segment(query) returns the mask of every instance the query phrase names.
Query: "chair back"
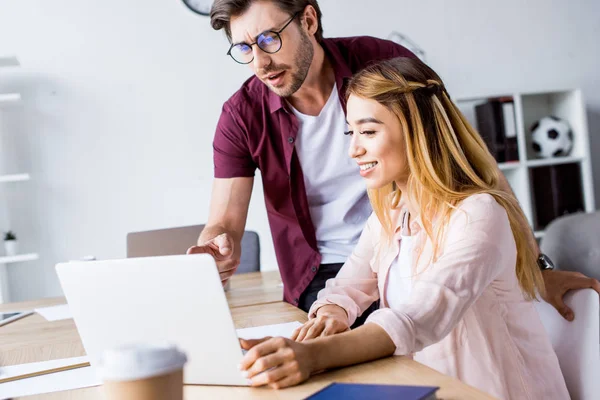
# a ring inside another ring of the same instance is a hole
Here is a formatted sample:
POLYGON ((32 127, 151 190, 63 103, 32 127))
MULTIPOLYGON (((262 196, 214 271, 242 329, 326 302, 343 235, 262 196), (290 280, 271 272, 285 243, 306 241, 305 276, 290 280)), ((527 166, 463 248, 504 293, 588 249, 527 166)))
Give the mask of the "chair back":
MULTIPOLYGON (((196 244, 204 225, 188 226, 127 233, 127 258, 142 257, 176 255, 185 254, 188 248, 196 244)), ((258 233, 251 231, 245 231, 241 243, 241 261, 236 273, 256 272, 260 270, 260 245, 258 233)))
POLYGON ((540 244, 541 251, 550 257, 559 270, 576 271, 600 280, 600 211, 592 213, 580 213, 563 216, 551 222, 547 227, 540 244))
POLYGON ((576 319, 570 322, 566 320, 558 313, 554 307, 544 301, 536 302, 536 307, 554 348, 570 395, 573 400, 597 399, 600 392, 600 299, 598 293, 591 289, 583 289, 568 292, 565 296, 564 301, 573 311, 576 319))

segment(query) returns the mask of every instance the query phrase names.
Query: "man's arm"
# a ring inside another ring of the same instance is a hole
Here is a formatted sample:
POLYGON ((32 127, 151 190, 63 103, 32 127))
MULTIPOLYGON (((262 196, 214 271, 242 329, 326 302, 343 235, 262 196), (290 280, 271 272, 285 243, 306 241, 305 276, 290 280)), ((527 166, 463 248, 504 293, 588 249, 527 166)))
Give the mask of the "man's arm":
POLYGON ((201 245, 219 235, 223 233, 227 233, 237 242, 241 241, 245 227, 253 185, 254 178, 242 177, 243 178, 214 179, 208 221, 198 240, 198 245, 201 245))
POLYGON ((238 267, 241 255, 241 240, 244 232, 253 185, 254 178, 249 177, 221 179, 216 178, 213 183, 209 215, 207 223, 198 240, 198 245, 189 249, 187 254, 209 253, 215 258, 221 277, 222 282, 226 283, 238 267))
MULTIPOLYGON (((537 241, 533 232, 527 220, 524 217, 520 222, 520 228, 525 232, 529 232, 528 238, 528 242, 530 247, 534 254, 539 255, 540 251, 537 241)), ((511 187, 503 173, 499 169, 499 174, 500 178, 499 183, 500 190, 512 194, 516 199, 516 196, 513 191, 511 187)))
MULTIPOLYGON (((564 303, 563 298, 567 291, 586 288, 591 288, 595 290, 600 294, 600 283, 597 279, 590 278, 578 272, 568 271, 563 271, 543 270, 542 274, 545 286, 545 292, 542 297, 547 302, 553 306, 563 317, 569 321, 574 320, 574 312, 564 303)), ((521 228, 524 232, 528 232, 529 244, 534 253, 540 255, 540 250, 538 244, 527 220, 523 219, 520 222, 521 228)), ((504 175, 500 172, 500 189, 514 195, 514 193, 504 175)))

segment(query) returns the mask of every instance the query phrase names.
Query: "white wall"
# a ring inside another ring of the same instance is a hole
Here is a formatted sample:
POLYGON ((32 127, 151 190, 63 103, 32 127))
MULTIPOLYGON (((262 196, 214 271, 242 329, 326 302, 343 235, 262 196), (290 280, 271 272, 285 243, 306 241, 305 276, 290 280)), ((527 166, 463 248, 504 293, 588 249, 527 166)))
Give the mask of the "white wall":
MULTIPOLYGON (((22 108, 2 112, 0 158, 4 172, 31 171, 34 181, 0 188, 0 206, 7 205, 9 212, 0 218, 0 229, 12 228, 20 234, 23 249, 40 252, 39 262, 8 265, 12 301, 61 294, 53 267, 56 262, 92 255, 105 259, 125 256, 125 234, 130 231, 203 223, 207 218, 212 172, 212 137, 221 105, 250 74, 225 56, 227 44, 223 34, 212 30, 207 20, 190 13, 177 0, 131 1, 111 0, 0 0, 0 53, 17 53, 24 67, 21 71, 0 74, 0 91, 20 90, 25 100, 22 108)), ((589 104, 592 149, 600 150, 600 46, 596 45, 600 34, 600 3, 592 0, 530 0, 525 7, 521 1, 484 2, 476 0, 430 1, 397 1, 321 0, 326 36, 369 35, 385 37, 394 29, 407 34, 427 51, 429 63, 441 74, 453 96, 488 93, 582 87, 589 104)), ((260 185, 257 181, 247 227, 261 234, 264 268, 271 269, 276 267, 260 185)), ((600 198, 600 162, 595 162, 596 198, 600 198)))

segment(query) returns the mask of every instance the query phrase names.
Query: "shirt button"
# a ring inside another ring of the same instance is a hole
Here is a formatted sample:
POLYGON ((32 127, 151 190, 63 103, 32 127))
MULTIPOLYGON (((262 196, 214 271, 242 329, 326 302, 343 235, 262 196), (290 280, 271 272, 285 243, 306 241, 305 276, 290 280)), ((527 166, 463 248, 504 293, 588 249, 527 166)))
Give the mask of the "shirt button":
POLYGON ((293 137, 289 137, 288 140, 289 143, 294 143, 295 139, 293 137))
POLYGON ((312 266, 314 267, 311 267, 311 270, 313 273, 317 271, 317 267, 316 266, 312 266))

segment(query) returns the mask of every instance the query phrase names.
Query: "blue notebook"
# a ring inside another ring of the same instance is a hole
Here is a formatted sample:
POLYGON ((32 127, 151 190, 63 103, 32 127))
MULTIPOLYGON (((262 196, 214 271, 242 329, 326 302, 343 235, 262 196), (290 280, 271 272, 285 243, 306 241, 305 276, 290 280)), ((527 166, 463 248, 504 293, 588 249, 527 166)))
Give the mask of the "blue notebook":
POLYGON ((353 400, 374 399, 389 400, 436 400, 435 392, 440 388, 436 387, 391 385, 359 384, 333 383, 320 391, 307 398, 306 400, 321 400, 336 399, 353 400))

